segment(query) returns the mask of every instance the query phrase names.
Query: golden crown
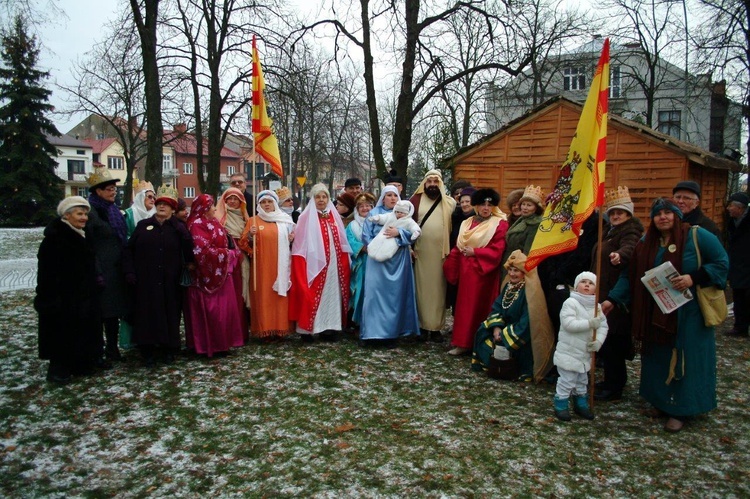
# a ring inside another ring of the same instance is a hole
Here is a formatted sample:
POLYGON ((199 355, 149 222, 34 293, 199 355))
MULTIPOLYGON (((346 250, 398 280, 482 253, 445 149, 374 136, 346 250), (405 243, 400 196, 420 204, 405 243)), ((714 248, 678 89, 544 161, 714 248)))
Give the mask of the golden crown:
POLYGON ((95 167, 93 172, 85 179, 91 188, 101 184, 108 182, 117 182, 119 179, 114 178, 109 170, 105 165, 100 167, 95 167))
POLYGON ((177 201, 178 197, 178 192, 175 188, 168 184, 166 184, 159 187, 157 191, 157 198, 163 198, 161 197, 172 199, 177 201))
POLYGON ((293 197, 288 187, 281 187, 275 191, 278 197, 280 202, 282 202, 293 197))
POLYGON ((605 191, 605 204, 607 208, 618 205, 622 205, 626 203, 633 203, 629 194, 629 190, 627 186, 618 186, 617 188, 605 191))
POLYGON ((154 192, 155 190, 152 183, 145 180, 141 181, 136 180, 136 182, 134 186, 134 190, 136 194, 143 191, 150 191, 154 192))
POLYGON ((525 188, 521 201, 525 198, 529 198, 534 202, 538 204, 543 206, 544 204, 543 199, 544 201, 545 196, 541 186, 530 185, 525 188))

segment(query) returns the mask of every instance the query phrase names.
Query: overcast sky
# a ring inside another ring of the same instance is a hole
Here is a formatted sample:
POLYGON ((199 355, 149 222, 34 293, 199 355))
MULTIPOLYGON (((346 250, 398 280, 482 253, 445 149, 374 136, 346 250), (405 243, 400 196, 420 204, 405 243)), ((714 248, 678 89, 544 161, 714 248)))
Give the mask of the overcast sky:
MULTIPOLYGON (((104 38, 101 27, 114 18, 120 2, 116 0, 59 0, 58 5, 67 13, 67 19, 58 18, 56 22, 49 22, 39 28, 37 34, 43 47, 40 57, 40 68, 50 72, 50 77, 47 81, 47 88, 53 91, 50 101, 58 110, 66 107, 61 90, 56 89, 55 83, 71 84, 74 80, 71 71, 73 62, 77 59, 82 59, 94 44, 104 38)), ((84 116, 70 118, 54 115, 52 119, 61 133, 65 133, 79 122, 84 116)))

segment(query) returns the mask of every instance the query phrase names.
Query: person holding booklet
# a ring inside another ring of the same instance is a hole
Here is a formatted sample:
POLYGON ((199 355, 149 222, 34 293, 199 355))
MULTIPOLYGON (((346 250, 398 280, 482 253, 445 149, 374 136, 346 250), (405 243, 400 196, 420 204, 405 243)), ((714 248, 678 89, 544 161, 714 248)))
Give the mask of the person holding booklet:
POLYGON ((682 212, 671 199, 657 198, 650 209, 651 223, 644 237, 636 245, 629 274, 620 279, 601 307, 606 314, 614 306, 613 302, 624 304, 630 303, 633 320, 632 331, 636 349, 641 353, 642 365, 641 370, 640 395, 653 406, 649 416, 668 418, 664 429, 669 432, 679 432, 690 417, 708 412, 716 407, 716 350, 714 328, 706 326, 697 300, 691 300, 669 314, 663 313, 640 279, 649 270, 665 262, 671 262, 678 274, 670 280, 676 291, 690 290, 695 296, 695 285, 725 287, 728 268, 728 257, 718 238, 708 231, 682 222, 682 212), (700 268, 691 230, 697 230, 697 240, 701 258, 700 268))

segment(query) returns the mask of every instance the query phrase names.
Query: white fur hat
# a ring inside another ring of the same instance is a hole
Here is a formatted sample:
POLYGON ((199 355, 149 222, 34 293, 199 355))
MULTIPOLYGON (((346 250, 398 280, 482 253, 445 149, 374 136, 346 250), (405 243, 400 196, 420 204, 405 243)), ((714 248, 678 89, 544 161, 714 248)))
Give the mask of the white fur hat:
POLYGON ((61 217, 68 211, 73 208, 78 207, 84 207, 88 210, 90 210, 90 205, 88 201, 84 198, 80 196, 71 196, 65 198, 58 204, 57 211, 58 215, 61 217))
POLYGON ((585 271, 576 276, 574 283, 574 290, 578 288, 577 287, 581 280, 586 279, 590 280, 595 286, 597 282, 597 278, 594 273, 587 271, 585 271))

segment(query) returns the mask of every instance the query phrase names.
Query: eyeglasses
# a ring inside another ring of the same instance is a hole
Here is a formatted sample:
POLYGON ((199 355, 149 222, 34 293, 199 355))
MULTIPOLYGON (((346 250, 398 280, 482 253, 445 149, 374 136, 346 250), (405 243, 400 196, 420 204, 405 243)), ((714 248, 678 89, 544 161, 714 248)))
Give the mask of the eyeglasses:
POLYGON ((230 182, 230 184, 234 186, 235 185, 241 185, 247 183, 243 180, 235 180, 230 182))
POLYGON ((699 199, 696 197, 687 196, 681 195, 677 195, 672 198, 678 201, 696 201, 699 199))
POLYGON ((157 198, 153 195, 147 195, 146 198, 149 199, 154 200, 157 198))
POLYGON ((106 187, 102 190, 109 192, 116 192, 117 190, 118 189, 114 186, 110 186, 106 187))

